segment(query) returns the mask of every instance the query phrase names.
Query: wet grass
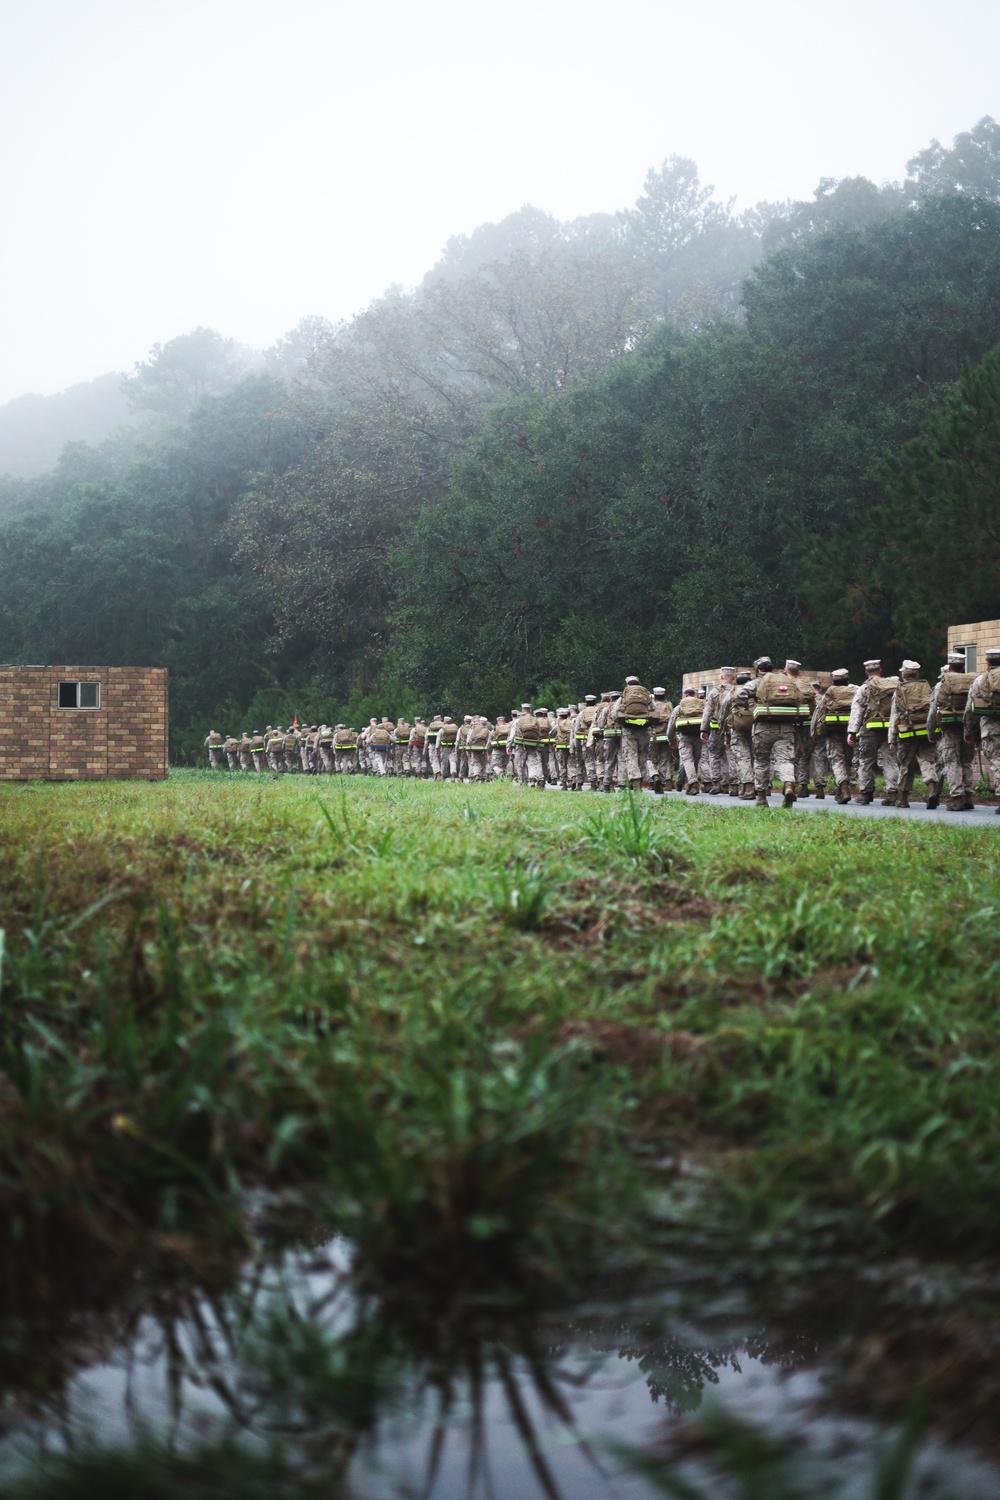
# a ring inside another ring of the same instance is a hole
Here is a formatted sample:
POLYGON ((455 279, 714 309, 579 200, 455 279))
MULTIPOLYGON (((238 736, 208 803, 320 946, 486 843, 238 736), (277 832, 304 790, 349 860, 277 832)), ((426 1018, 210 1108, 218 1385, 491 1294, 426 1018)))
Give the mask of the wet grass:
POLYGON ((1000 984, 1000 847, 992 831, 720 811, 526 793, 506 785, 477 788, 309 779, 241 780, 181 772, 164 785, 4 787, 0 907, 4 936, 0 1025, 0 1251, 15 1283, 28 1245, 41 1254, 51 1214, 107 1236, 186 1231, 210 1211, 222 1226, 250 1187, 324 1186, 348 1229, 419 1259, 448 1234, 453 1262, 494 1253, 543 1275, 608 1223, 630 1223, 635 1175, 621 1164, 651 1155, 693 1160, 721 1218, 777 1238, 818 1220, 873 1241, 970 1253, 995 1245, 999 1213, 997 988, 1000 984))
MULTIPOLYGON (((993 1259, 1000 1229, 1000 1053, 995 1016, 1000 977, 1000 845, 994 830, 739 811, 486 788, 300 778, 226 778, 188 771, 158 785, 4 786, 0 800, 0 1315, 25 1319, 65 1306, 112 1304, 130 1269, 154 1261, 224 1282, 270 1219, 293 1238, 306 1218, 340 1231, 356 1248, 352 1295, 395 1307, 393 1338, 381 1340, 377 1365, 401 1336, 426 1349, 485 1307, 548 1306, 572 1299, 600 1268, 655 1264, 665 1251, 761 1266, 774 1255, 806 1265, 834 1256, 993 1259)), ((284 1493, 280 1454, 269 1471, 227 1447, 208 1454, 101 1456, 58 1470, 64 1494, 98 1476, 108 1492, 129 1493, 130 1465, 146 1465, 150 1492, 284 1493)), ((894 1368, 892 1416, 905 1415, 921 1362, 896 1340, 876 1369, 894 1368)), ((11 1334, 6 1382, 20 1379, 11 1334)))

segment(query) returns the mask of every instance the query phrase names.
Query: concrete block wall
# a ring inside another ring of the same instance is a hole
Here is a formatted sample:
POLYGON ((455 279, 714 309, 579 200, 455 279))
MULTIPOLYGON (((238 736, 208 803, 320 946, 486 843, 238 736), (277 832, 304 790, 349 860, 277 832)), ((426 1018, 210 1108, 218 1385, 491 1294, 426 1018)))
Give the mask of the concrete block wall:
POLYGON ((981 671, 985 669, 985 648, 990 647, 1000 647, 1000 619, 949 626, 947 634, 947 648, 948 652, 966 648, 970 646, 975 647, 976 661, 968 664, 968 670, 981 671))
POLYGON ((59 666, 0 666, 0 780, 29 779, 77 780, 114 778, 163 779, 167 774, 168 695, 166 669, 59 666), (59 709, 59 683, 64 681, 100 683, 100 707, 96 709, 59 709))

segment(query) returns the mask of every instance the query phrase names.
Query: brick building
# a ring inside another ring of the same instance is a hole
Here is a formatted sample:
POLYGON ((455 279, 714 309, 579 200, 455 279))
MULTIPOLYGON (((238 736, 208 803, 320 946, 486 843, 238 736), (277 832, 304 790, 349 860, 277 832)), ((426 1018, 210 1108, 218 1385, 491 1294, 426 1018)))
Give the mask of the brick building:
POLYGON ((966 671, 978 672, 986 668, 984 653, 987 647, 1000 647, 1000 619, 981 622, 949 626, 947 634, 947 652, 960 651, 965 655, 966 671))
POLYGON ((168 768, 168 725, 167 670, 162 668, 134 668, 45 666, 0 666, 0 780, 44 779, 57 780, 121 778, 153 780, 166 778, 168 768))

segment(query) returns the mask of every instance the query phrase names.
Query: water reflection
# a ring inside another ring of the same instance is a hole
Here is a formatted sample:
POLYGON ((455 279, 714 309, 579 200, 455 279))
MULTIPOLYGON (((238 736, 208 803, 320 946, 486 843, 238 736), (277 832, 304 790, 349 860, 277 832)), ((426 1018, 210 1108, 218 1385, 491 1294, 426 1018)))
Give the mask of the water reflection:
MULTIPOLYGON (((285 1472, 332 1495, 459 1497, 636 1497, 654 1493, 652 1477, 629 1472, 610 1444, 679 1456, 693 1485, 709 1472, 691 1421, 710 1397, 714 1407, 755 1423, 789 1453, 801 1449, 821 1478, 802 1494, 866 1493, 875 1429, 859 1420, 820 1414, 826 1378, 843 1334, 843 1322, 793 1305, 764 1325, 760 1306, 728 1284, 687 1271, 638 1296, 624 1278, 606 1277, 585 1305, 548 1310, 511 1296, 421 1299, 399 1289, 372 1287, 354 1265, 347 1245, 335 1240, 320 1247, 262 1256, 226 1278, 183 1277, 124 1286, 118 1307, 64 1331, 28 1380, 27 1327, 6 1329, 7 1383, 0 1459, 14 1466, 53 1452, 153 1442, 159 1451, 194 1454, 236 1442, 253 1453, 280 1454, 285 1472)), ((1000 1495, 993 1473, 969 1459, 962 1470, 963 1495, 1000 1495)), ((921 1461, 929 1474, 937 1459, 930 1445, 921 1461)))

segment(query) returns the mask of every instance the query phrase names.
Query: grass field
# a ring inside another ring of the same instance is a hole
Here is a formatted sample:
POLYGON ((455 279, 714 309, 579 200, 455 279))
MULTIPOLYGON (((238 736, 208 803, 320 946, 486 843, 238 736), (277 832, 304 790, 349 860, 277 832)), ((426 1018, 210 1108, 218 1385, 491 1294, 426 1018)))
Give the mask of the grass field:
POLYGON ((1000 1228, 1000 1046, 1000 845, 993 831, 655 804, 644 798, 541 795, 505 784, 477 787, 353 779, 227 777, 181 771, 164 784, 23 785, 0 788, 2 979, 0 1023, 0 1257, 5 1311, 51 1300, 56 1283, 75 1288, 84 1250, 118 1266, 156 1246, 195 1259, 248 1243, 248 1203, 279 1202, 284 1220, 317 1213, 352 1241, 371 1281, 437 1288, 572 1287, 599 1265, 645 1255, 658 1234, 761 1254, 792 1245, 966 1260, 994 1253, 1000 1228))
POLYGON ((0 899, 4 927, 1 1167, 9 1227, 24 1193, 31 1203, 177 1226, 204 1196, 223 1200, 239 1185, 323 1178, 358 1214, 375 1186, 384 1211, 439 1215, 488 1243, 511 1194, 532 1191, 507 1159, 530 1160, 529 1138, 545 1137, 547 1172, 584 1150, 596 1179, 619 1148, 652 1143, 696 1160, 731 1206, 765 1226, 817 1210, 842 1212, 857 1232, 970 1249, 993 1244, 1000 1220, 996 998, 1000 989, 1000 844, 990 832, 721 811, 535 794, 505 785, 473 788, 400 782, 232 779, 180 772, 163 785, 28 786, 3 788, 0 899))

